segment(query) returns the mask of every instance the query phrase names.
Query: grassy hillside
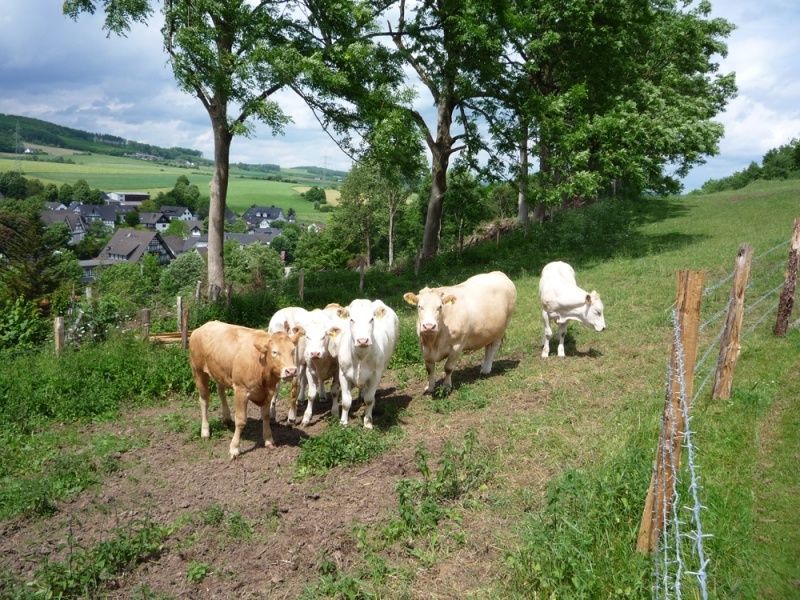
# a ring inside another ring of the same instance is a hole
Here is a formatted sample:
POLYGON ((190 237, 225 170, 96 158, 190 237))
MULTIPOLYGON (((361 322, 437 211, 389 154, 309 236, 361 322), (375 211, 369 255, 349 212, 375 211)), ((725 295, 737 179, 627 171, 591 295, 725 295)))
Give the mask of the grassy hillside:
MULTIPOLYGON (((155 194, 172 188, 178 176, 185 175, 192 183, 198 185, 202 194, 208 194, 208 187, 213 173, 211 167, 184 168, 119 156, 101 154, 61 153, 42 156, 37 161, 19 160, 8 154, 0 154, 0 172, 17 168, 18 164, 26 177, 37 178, 46 183, 62 184, 73 183, 78 179, 85 179, 91 186, 106 191, 123 190, 127 191, 142 190, 155 194), (47 156, 56 156, 65 162, 50 162, 47 156)), ((228 206, 239 213, 253 204, 279 206, 286 210, 293 207, 301 220, 327 220, 328 214, 315 211, 312 204, 304 200, 294 188, 298 187, 298 183, 267 180, 265 174, 233 168, 230 173, 228 206)), ((321 182, 315 180, 316 174, 299 169, 296 173, 296 182, 313 181, 318 186, 321 182)), ((48 153, 53 150, 48 147, 43 147, 48 153)))
MULTIPOLYGON (((709 290, 703 301, 700 353, 712 348, 696 377, 698 388, 714 364, 714 341, 728 293, 727 283, 715 287, 730 271, 740 242, 752 243, 755 253, 742 348, 731 401, 711 402, 707 386, 692 408, 703 511, 711 599, 796 598, 800 573, 800 513, 795 506, 800 489, 800 402, 800 330, 778 340, 771 335, 775 287, 780 283, 794 217, 800 216, 800 184, 791 181, 758 183, 737 191, 596 207, 467 251, 460 257, 446 256, 414 275, 367 273, 365 296, 384 298, 401 316, 401 341, 377 399, 376 432, 363 432, 356 416, 346 435, 324 419, 325 402, 308 428, 274 427, 277 448, 248 452, 232 464, 227 457, 230 433, 217 418, 209 441, 198 440, 197 401, 187 384, 173 383, 174 396, 151 409, 113 409, 101 377, 84 376, 93 386, 72 391, 79 354, 70 355, 64 387, 36 383, 58 370, 58 361, 43 356, 41 369, 4 360, 0 381, 17 382, 30 370, 38 377, 8 390, 9 397, 43 409, 73 393, 78 416, 110 422, 88 426, 54 404, 47 409, 59 421, 25 436, 0 438, 1 476, 17 486, 0 498, 0 514, 7 516, 6 537, 0 541, 0 581, 31 580, 29 591, 58 590, 74 580, 93 592, 113 582, 114 597, 186 597, 229 594, 307 598, 651 598, 653 562, 633 550, 658 437, 676 269, 704 269, 709 290), (491 376, 479 376, 479 354, 462 356, 453 375, 455 390, 449 395, 422 396, 425 375, 414 334, 414 312, 401 301, 403 291, 458 281, 471 274, 496 269, 509 273, 518 288, 517 309, 491 376), (599 291, 605 303, 608 329, 601 334, 570 324, 566 359, 539 357, 542 329, 537 302, 538 273, 547 261, 565 259, 575 267, 579 284, 599 291), (90 559, 124 542, 130 558, 121 564, 105 561, 99 574, 90 559), (74 521, 81 524, 78 561, 57 546, 72 536, 74 521), (75 482, 93 444, 97 469, 75 482), (120 534, 120 515, 147 515, 120 534), (101 409, 91 412, 94 395, 105 399, 101 409), (51 562, 47 569, 38 567, 43 551, 51 562), (252 569, 254 555, 266 568, 252 569)), ((305 298, 311 305, 350 300, 357 292, 357 273, 305 274, 305 298)), ((243 438, 254 444, 261 427, 254 409, 243 438)), ((684 575, 683 597, 700 597, 692 577, 684 575)), ((160 356, 150 349, 132 353, 146 364, 160 356)), ((172 356, 171 369, 151 369, 151 374, 174 373, 181 357, 172 356)), ((157 382, 135 392, 140 403, 157 382)))

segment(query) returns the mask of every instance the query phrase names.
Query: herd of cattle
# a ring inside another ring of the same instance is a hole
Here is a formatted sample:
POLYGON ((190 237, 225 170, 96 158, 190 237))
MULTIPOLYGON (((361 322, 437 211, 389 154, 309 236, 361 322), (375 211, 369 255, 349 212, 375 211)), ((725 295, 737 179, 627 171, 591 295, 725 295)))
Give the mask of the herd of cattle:
MULTIPOLYGON (((365 406, 364 427, 371 428, 376 391, 396 346, 400 325, 396 313, 380 300, 354 299, 347 307, 332 303, 322 309, 282 308, 273 315, 266 331, 211 320, 193 331, 189 340, 190 363, 200 399, 202 438, 209 438, 208 407, 210 378, 216 381, 224 422, 232 421, 226 394, 228 388, 234 389, 234 433, 229 450, 231 458, 238 457, 241 432, 245 427, 248 401, 261 408, 264 445, 273 446, 270 419, 275 420, 279 385, 282 380, 292 380, 288 422, 295 423, 298 401, 308 400, 301 423, 305 427, 312 417, 314 398, 326 399, 326 382, 330 381, 331 413, 346 426, 352 402, 352 390, 358 387, 365 406)), ((448 392, 452 385, 452 373, 462 353, 484 348, 481 374, 489 374, 516 305, 516 287, 504 273, 498 271, 476 275, 459 284, 405 293, 404 300, 417 308, 416 328, 428 376, 425 392, 434 392, 436 363, 444 361, 444 386, 448 392)), ((564 357, 564 338, 568 321, 575 320, 598 331, 606 329, 602 302, 596 291, 586 292, 577 285, 572 267, 562 262, 551 262, 543 268, 539 288, 544 328, 542 357, 548 357, 552 320, 558 324, 558 356, 564 357)))

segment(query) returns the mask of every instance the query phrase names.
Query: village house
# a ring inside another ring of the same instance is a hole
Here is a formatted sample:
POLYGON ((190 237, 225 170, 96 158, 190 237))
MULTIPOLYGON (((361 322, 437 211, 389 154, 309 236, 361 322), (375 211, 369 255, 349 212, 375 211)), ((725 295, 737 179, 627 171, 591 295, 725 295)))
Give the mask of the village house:
POLYGON ((137 263, 146 255, 154 255, 160 264, 164 265, 174 259, 176 255, 166 243, 158 232, 147 230, 138 230, 127 228, 120 228, 115 233, 97 257, 93 259, 79 261, 84 272, 82 280, 85 284, 96 279, 98 269, 111 265, 124 262, 137 263))
POLYGON ((187 221, 195 220, 195 217, 189 209, 189 208, 183 206, 169 205, 162 205, 158 210, 165 215, 170 222, 174 220, 187 221))
POLYGON ((282 209, 273 205, 269 207, 259 206, 253 205, 245 211, 242 217, 245 221, 249 229, 257 229, 264 230, 270 228, 272 223, 276 221, 287 222, 286 217, 282 209))
POLYGON ((167 216, 160 212, 139 212, 139 224, 148 229, 163 232, 168 228, 170 222, 167 216))
POLYGON ((69 230, 70 236, 69 245, 76 245, 84 239, 88 226, 80 214, 64 209, 57 209, 53 210, 42 210, 39 214, 44 225, 49 226, 57 224, 65 224, 69 230))

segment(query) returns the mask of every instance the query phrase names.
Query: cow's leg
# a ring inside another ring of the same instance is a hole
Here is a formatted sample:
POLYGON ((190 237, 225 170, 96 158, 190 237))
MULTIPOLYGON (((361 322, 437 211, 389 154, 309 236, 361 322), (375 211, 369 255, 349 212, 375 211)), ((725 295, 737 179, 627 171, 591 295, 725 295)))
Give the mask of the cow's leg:
POLYGON ((291 381, 289 404, 287 419, 287 424, 294 424, 296 418, 296 414, 300 388, 299 389, 300 375, 296 374, 291 381))
POLYGON ((280 385, 280 381, 275 387, 275 390, 270 402, 270 417, 271 421, 276 422, 277 420, 277 405, 279 397, 280 385))
MULTIPOLYGON (((347 380, 344 375, 340 374, 341 400, 341 410, 340 423, 346 426, 348 423, 348 416, 352 403, 352 393, 349 382, 347 380)), ((339 416, 339 409, 338 404, 334 400, 334 404, 332 407, 332 414, 335 416, 339 416)))
POLYGON ((544 323, 544 328, 543 347, 541 355, 543 358, 547 358, 549 356, 550 346, 550 340, 552 336, 552 331, 550 323, 550 319, 549 315, 547 311, 543 309, 542 311, 542 315, 544 323))
POLYGON ((558 357, 565 357, 565 352, 564 345, 565 335, 568 323, 566 321, 558 324, 558 332, 559 342, 557 352, 558 357))
POLYGON ((455 366, 460 355, 460 351, 453 350, 448 356, 445 362, 444 367, 445 374, 444 383, 444 387, 448 393, 452 388, 452 374, 455 368, 455 366))
POLYGON ((428 377, 428 381, 427 385, 422 393, 433 393, 435 388, 435 368, 436 364, 435 361, 430 361, 426 360, 425 365, 428 377))
POLYGON ((209 375, 201 371, 195 371, 194 376, 196 387, 198 391, 201 416, 201 438, 210 438, 210 430, 208 421, 209 387, 209 375))
POLYGON ((375 401, 375 397, 379 382, 379 378, 375 376, 374 380, 367 382, 362 393, 365 406, 364 421, 364 427, 368 429, 373 429, 372 418, 372 413, 375 401))
POLYGON ((271 430, 268 405, 265 401, 261 406, 262 424, 262 442, 264 446, 269 448, 274 447, 274 442, 271 430))
POLYGON ((224 423, 228 423, 232 422, 231 414, 229 406, 227 399, 227 389, 218 383, 217 388, 222 410, 222 418, 224 423))
POLYGON ((245 388, 234 386, 234 419, 235 429, 233 437, 231 441, 229 451, 231 459, 235 459, 240 453, 239 447, 241 434, 246 424, 247 419, 246 412, 248 400, 248 392, 245 388))
POLYGON ((313 413, 313 403, 316 393, 317 395, 316 371, 307 366, 306 369, 307 391, 307 404, 301 423, 302 427, 308 425, 313 413))
POLYGON ((491 371, 495 355, 502 342, 502 337, 494 342, 485 347, 485 354, 480 372, 482 374, 489 374, 491 371))

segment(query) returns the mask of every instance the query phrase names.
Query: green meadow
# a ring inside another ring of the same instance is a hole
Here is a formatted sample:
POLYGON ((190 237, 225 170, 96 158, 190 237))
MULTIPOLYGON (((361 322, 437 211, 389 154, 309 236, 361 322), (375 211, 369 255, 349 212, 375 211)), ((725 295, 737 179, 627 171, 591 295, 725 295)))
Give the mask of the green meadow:
MULTIPOLYGON (((100 154, 64 154, 63 150, 56 155, 72 162, 50 162, 58 149, 54 149, 53 154, 42 156, 37 160, 18 160, 12 155, 0 153, 0 172, 20 168, 26 177, 39 179, 44 182, 59 185, 85 179, 90 186, 105 191, 147 191, 152 195, 171 189, 179 176, 184 175, 201 190, 201 194, 207 195, 213 172, 209 166, 185 168, 160 164, 137 159, 100 154)), ((233 167, 230 173, 227 205, 238 214, 252 205, 278 206, 286 210, 294 208, 299 219, 325 221, 329 215, 315 210, 294 188, 312 185, 331 185, 331 182, 316 181, 311 173, 301 169, 281 169, 280 174, 284 178, 296 179, 299 183, 292 183, 266 180, 267 173, 246 171, 233 167)))

